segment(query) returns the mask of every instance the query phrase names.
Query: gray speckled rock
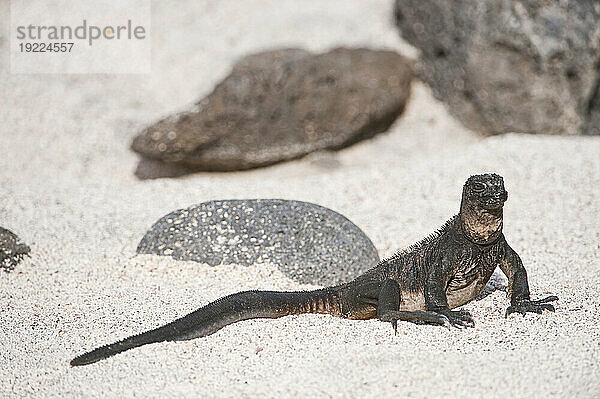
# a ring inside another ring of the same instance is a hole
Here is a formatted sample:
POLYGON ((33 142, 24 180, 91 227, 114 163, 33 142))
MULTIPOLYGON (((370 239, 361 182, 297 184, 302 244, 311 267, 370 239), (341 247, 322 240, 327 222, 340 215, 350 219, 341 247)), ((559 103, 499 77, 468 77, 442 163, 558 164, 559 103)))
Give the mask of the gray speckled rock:
POLYGON ((30 252, 30 248, 19 239, 19 237, 9 230, 0 227, 0 268, 10 272, 22 259, 26 255, 30 252))
POLYGON ((274 199, 259 199, 255 200, 229 200, 205 202, 188 208, 175 211, 159 219, 146 234, 138 245, 137 253, 165 255, 181 260, 190 260, 206 263, 212 266, 232 263, 246 265, 267 261, 275 264, 288 276, 299 282, 326 285, 336 284, 350 279, 374 266, 379 260, 376 249, 368 237, 355 225, 343 216, 331 210, 311 203, 274 199))
POLYGON ((600 2, 596 0, 571 0, 561 1, 539 0, 468 0, 458 1, 436 0, 396 0, 396 20, 404 38, 422 51, 417 73, 433 88, 435 95, 446 103, 450 111, 467 126, 485 133, 517 132, 551 134, 600 134, 600 2))
POLYGON ((298 49, 273 50, 247 56, 235 64, 230 75, 217 85, 212 93, 197 102, 189 111, 169 116, 144 129, 132 142, 132 149, 146 158, 185 165, 196 170, 225 171, 253 168, 299 157, 318 150, 342 148, 385 131, 401 113, 409 96, 412 73, 411 64, 407 59, 392 51, 338 48, 323 54, 314 54, 298 49))

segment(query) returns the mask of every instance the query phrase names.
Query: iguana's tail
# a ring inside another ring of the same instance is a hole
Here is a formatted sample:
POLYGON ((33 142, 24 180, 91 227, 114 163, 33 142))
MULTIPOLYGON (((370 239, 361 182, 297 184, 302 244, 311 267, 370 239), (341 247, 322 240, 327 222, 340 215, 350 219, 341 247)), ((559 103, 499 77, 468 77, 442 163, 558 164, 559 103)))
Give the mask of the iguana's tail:
POLYGON ((337 291, 330 289, 322 289, 317 291, 299 292, 247 291, 229 295, 210 303, 187 315, 161 327, 130 337, 112 344, 103 346, 76 357, 70 362, 71 366, 77 366, 90 364, 130 349, 156 342, 186 340, 206 336, 214 333, 227 325, 244 320, 258 318, 276 318, 288 315, 307 313, 323 313, 341 316, 341 302, 337 291))

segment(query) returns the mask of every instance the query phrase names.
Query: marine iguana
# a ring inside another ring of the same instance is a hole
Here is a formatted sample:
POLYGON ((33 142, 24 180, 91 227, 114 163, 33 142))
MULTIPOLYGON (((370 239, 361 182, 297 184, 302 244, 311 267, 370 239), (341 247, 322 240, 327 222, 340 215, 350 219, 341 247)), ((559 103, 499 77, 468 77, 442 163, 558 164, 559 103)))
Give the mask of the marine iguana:
POLYGON ((350 282, 336 286, 304 292, 245 291, 228 295, 166 325, 93 350, 75 358, 69 363, 73 366, 90 364, 132 348, 155 342, 187 340, 207 336, 232 323, 253 318, 276 318, 288 315, 308 313, 322 313, 350 319, 376 319, 391 323, 395 332, 399 321, 463 328, 475 326, 469 311, 463 310, 452 310, 474 299, 483 289, 498 265, 508 278, 508 293, 511 303, 504 314, 549 311, 556 310, 549 302, 557 300, 556 295, 531 301, 526 271, 517 253, 508 245, 503 234, 503 206, 508 197, 502 177, 496 174, 472 175, 464 184, 460 212, 445 223, 439 230, 406 249, 402 250, 350 282))

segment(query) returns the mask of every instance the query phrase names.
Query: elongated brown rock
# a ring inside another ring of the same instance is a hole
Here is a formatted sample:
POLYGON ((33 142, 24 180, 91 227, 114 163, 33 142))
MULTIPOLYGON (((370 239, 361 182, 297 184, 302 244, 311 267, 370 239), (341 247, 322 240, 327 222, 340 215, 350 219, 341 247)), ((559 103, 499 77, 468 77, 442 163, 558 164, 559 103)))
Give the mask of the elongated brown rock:
POLYGON ((146 128, 133 140, 132 149, 145 157, 184 165, 195 170, 226 171, 253 168, 299 157, 317 150, 342 148, 386 130, 402 111, 408 98, 412 73, 410 62, 399 54, 389 51, 338 48, 327 53, 315 55, 300 49, 273 50, 244 57, 234 66, 230 75, 217 85, 212 93, 199 101, 188 111, 167 117, 146 128))

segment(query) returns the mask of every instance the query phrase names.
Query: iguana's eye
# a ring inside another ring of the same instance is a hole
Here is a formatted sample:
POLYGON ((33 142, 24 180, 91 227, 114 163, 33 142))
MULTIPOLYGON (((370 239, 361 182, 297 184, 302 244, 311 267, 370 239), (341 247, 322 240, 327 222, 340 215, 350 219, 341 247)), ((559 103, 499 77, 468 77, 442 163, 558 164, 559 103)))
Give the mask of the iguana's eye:
POLYGON ((474 183, 472 187, 473 191, 477 192, 481 192, 484 191, 485 187, 486 186, 482 183, 474 183))

